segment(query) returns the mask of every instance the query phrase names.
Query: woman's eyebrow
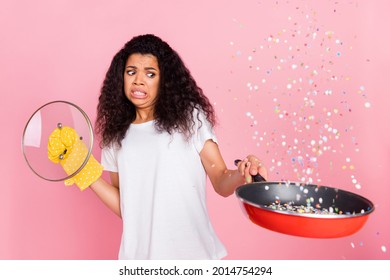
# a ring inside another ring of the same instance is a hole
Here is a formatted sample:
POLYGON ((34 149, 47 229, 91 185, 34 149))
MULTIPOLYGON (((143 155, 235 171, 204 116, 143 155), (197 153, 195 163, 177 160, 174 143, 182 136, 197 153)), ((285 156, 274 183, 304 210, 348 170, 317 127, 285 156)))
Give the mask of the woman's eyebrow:
POLYGON ((158 70, 153 67, 146 67, 143 69, 148 70, 152 70, 156 71, 158 70))
MULTIPOLYGON (((144 70, 149 70, 147 71, 151 70, 158 71, 156 68, 152 67, 145 67, 144 70)), ((137 67, 132 65, 128 65, 127 67, 126 65, 126 68, 137 69, 139 69, 137 67)))

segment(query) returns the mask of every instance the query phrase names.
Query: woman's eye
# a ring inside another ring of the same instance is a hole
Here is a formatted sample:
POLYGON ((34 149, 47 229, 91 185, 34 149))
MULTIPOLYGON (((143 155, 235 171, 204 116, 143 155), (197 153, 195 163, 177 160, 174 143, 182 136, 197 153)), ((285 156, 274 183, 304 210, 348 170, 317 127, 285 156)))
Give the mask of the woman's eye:
POLYGON ((150 78, 152 78, 157 74, 150 72, 148 74, 147 72, 147 76, 150 78))
POLYGON ((130 75, 134 75, 135 73, 135 71, 134 70, 131 70, 127 71, 127 74, 130 75))

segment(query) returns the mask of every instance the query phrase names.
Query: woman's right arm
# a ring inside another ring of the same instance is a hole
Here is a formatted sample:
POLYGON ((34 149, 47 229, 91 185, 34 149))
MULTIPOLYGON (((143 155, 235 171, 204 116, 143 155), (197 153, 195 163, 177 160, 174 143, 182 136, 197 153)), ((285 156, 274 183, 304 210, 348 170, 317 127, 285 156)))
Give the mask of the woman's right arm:
POLYGON ((110 172, 111 185, 107 182, 101 177, 98 180, 91 184, 90 188, 93 190, 103 203, 117 215, 121 218, 120 202, 119 181, 119 177, 117 172, 110 172))

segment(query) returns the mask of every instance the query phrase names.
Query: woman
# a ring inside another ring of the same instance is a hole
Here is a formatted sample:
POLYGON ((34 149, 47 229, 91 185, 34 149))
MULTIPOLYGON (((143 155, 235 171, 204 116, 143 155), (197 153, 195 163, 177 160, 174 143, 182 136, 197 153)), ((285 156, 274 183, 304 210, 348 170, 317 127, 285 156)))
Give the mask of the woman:
POLYGON ((255 156, 249 156, 239 163, 236 170, 228 170, 220 153, 214 131, 215 115, 212 105, 197 84, 179 56, 167 43, 153 35, 143 35, 132 38, 114 57, 105 78, 99 99, 96 128, 102 139, 102 165, 110 174, 111 184, 100 178, 90 186, 101 200, 123 220, 123 232, 119 255, 119 259, 220 259, 226 255, 226 250, 216 235, 210 222, 206 206, 206 176, 208 176, 216 192, 225 197, 231 195, 238 186, 251 181, 251 175, 261 174, 266 177, 266 170, 255 156))

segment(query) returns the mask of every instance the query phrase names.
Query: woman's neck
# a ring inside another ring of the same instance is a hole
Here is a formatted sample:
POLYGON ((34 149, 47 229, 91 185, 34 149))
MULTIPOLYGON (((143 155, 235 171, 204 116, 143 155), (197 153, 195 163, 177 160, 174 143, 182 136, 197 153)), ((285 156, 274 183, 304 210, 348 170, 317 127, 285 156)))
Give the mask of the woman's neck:
POLYGON ((138 124, 148 122, 152 120, 154 120, 154 110, 137 110, 136 114, 136 118, 135 119, 133 122, 134 124, 138 124))

